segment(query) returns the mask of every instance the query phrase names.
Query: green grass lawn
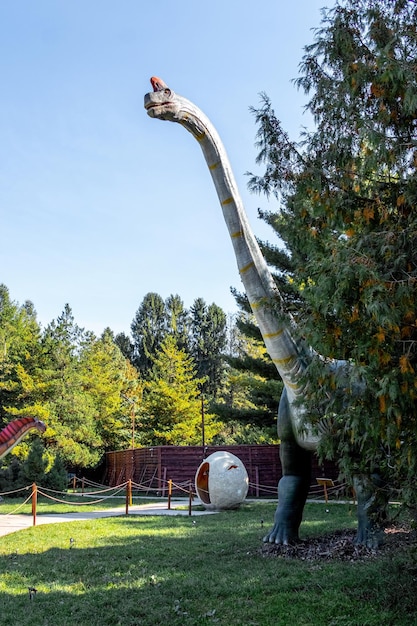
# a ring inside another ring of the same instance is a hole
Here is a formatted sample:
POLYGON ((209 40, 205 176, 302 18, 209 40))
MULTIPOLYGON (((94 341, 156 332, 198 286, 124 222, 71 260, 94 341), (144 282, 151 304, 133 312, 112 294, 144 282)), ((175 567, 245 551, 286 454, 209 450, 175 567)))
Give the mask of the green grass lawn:
MULTIPOLYGON (((102 626, 158 626, 218 625, 225 626, 316 626, 416 625, 417 621, 415 594, 417 568, 412 554, 387 554, 362 561, 348 562, 290 559, 268 554, 263 548, 261 538, 272 521, 275 507, 271 503, 248 502, 237 511, 228 511, 206 516, 124 516, 85 522, 64 523, 34 527, 0 538, 0 623, 4 626, 102 626), (37 589, 30 600, 28 588, 37 589)), ((304 539, 355 526, 355 515, 346 504, 307 504, 303 531, 304 539)))

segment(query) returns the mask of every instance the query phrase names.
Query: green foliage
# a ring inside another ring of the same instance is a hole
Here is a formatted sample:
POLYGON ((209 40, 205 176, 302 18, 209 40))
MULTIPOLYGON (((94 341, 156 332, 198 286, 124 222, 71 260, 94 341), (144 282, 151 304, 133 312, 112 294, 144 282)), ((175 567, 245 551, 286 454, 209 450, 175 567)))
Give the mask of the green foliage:
MULTIPOLYGON (((16 455, 12 454, 6 460, 7 466, 0 470, 0 492, 7 492, 20 489, 29 486, 34 483, 40 486, 59 491, 64 491, 67 486, 67 472, 62 457, 56 454, 51 463, 50 454, 48 454, 40 438, 35 436, 28 450, 28 454, 24 460, 20 460, 16 455)), ((21 496, 21 492, 15 493, 10 497, 17 497, 21 496)))
MULTIPOLYGON (((203 380, 196 377, 194 362, 191 357, 177 347, 175 339, 168 335, 162 342, 161 348, 154 359, 152 374, 152 379, 145 384, 141 413, 142 433, 139 441, 144 445, 197 445, 202 443, 202 402, 200 389, 203 380)), ((206 412, 204 416, 205 426, 205 439, 208 444, 215 433, 219 430, 219 426, 215 424, 212 415, 206 412)))
MULTIPOLYGON (((224 420, 222 429, 214 437, 211 443, 216 446, 231 445, 261 445, 278 443, 276 423, 269 427, 256 425, 253 421, 253 411, 248 411, 247 419, 249 423, 244 423, 241 410, 238 414, 238 419, 231 419, 229 411, 225 420, 224 420)), ((216 413, 221 419, 223 414, 220 408, 216 406, 217 411, 216 413)))
POLYGON ((15 411, 11 414, 17 415, 22 407, 26 406, 28 397, 37 397, 39 390, 37 386, 37 369, 39 365, 39 347, 40 330, 32 304, 28 302, 21 306, 11 300, 8 289, 5 285, 0 285, 0 428, 10 421, 9 406, 15 411))
POLYGON ((123 410, 121 394, 128 383, 130 367, 115 344, 111 333, 106 331, 99 340, 92 334, 84 331, 75 324, 71 311, 67 306, 62 316, 48 326, 43 337, 44 359, 43 374, 47 381, 48 393, 46 397, 48 414, 45 420, 48 426, 45 437, 51 447, 59 451, 68 465, 74 467, 90 467, 97 464, 105 450, 120 446, 127 442, 129 431, 129 419, 123 410))
POLYGON ((134 350, 134 359, 133 363, 137 368, 141 375, 146 378, 152 367, 152 360, 159 349, 166 334, 166 311, 163 299, 157 293, 148 293, 144 298, 132 322, 131 327, 134 350))
POLYGON ((171 336, 173 336, 179 349, 183 350, 187 350, 189 346, 189 313, 184 307, 184 303, 178 295, 170 295, 165 302, 167 330, 171 336))
POLYGON ((344 359, 355 364, 349 380, 339 381, 316 362, 309 370, 310 412, 329 415, 330 421, 323 444, 323 453, 342 458, 345 474, 376 465, 397 485, 403 485, 403 495, 411 504, 416 502, 414 479, 417 467, 416 390, 415 373, 417 366, 417 211, 417 83, 415 77, 417 5, 403 0, 345 0, 324 14, 313 44, 306 48, 297 85, 311 96, 307 107, 316 122, 316 131, 304 134, 301 144, 290 142, 265 95, 262 108, 254 112, 259 126, 259 161, 266 166, 264 175, 251 177, 251 188, 283 199, 279 214, 266 216, 288 247, 290 263, 281 263, 281 280, 286 280, 296 302, 302 302, 297 315, 302 335, 324 357, 344 359))
POLYGON ((207 306, 203 299, 200 298, 195 300, 190 312, 191 318, 191 341, 190 352, 193 358, 197 368, 197 375, 201 378, 205 379, 204 386, 204 392, 215 398, 220 390, 224 377, 224 353, 226 345, 226 316, 222 309, 214 304, 207 306))
POLYGON ((242 312, 236 317, 234 329, 235 334, 233 355, 227 357, 228 368, 223 389, 222 397, 212 404, 212 410, 227 424, 223 435, 226 441, 232 442, 236 436, 236 443, 244 443, 244 433, 248 436, 246 443, 260 443, 277 441, 276 420, 278 407, 283 385, 278 376, 276 369, 267 353, 258 328, 254 323, 252 314, 242 312))
MULTIPOLYGON (((165 303, 155 294, 148 294, 135 321, 145 324, 136 339, 136 350, 141 342, 147 345, 145 357, 153 365, 147 374, 149 384, 145 392, 146 405, 142 406, 143 383, 131 362, 133 343, 125 336, 114 337, 110 329, 106 329, 100 339, 76 325, 70 306, 66 305, 62 314, 41 332, 33 308, 29 303, 21 307, 10 300, 7 288, 3 287, 0 293, 0 337, 3 343, 0 362, 0 393, 4 423, 17 416, 30 414, 43 420, 48 427, 43 438, 52 459, 59 455, 68 469, 95 467, 105 451, 131 446, 134 433, 137 443, 200 443, 202 439, 202 415, 204 411, 205 437, 208 443, 219 430, 222 424, 214 426, 214 417, 209 404, 213 397, 219 396, 224 380, 223 352, 226 344, 226 317, 217 305, 207 306, 202 299, 196 300, 191 317, 177 296, 171 296, 165 303), (160 358, 162 345, 172 351, 170 357, 174 363, 176 351, 180 354, 175 381, 165 379, 169 367, 165 361, 159 368, 153 363, 160 358), (158 327, 161 332, 157 342, 153 334, 158 327), (198 360, 191 360, 194 353, 198 360)), ((26 460, 30 447, 30 438, 26 438, 14 451, 21 463, 26 460)), ((19 483, 9 474, 14 470, 9 468, 1 475, 7 485, 19 483)))
POLYGON ((39 485, 43 484, 48 463, 46 458, 44 458, 44 447, 40 439, 36 437, 33 442, 28 455, 21 467, 20 473, 22 484, 27 485, 33 483, 39 485))
MULTIPOLYGON (((7 460, 7 466, 0 468, 0 492, 4 493, 12 491, 18 489, 22 486, 20 476, 21 463, 15 455, 11 455, 7 460)), ((4 466, 4 460, 3 463, 4 466)))
MULTIPOLYGON (((224 374, 224 354, 226 343, 226 317, 221 308, 214 304, 208 306, 202 298, 196 299, 189 312, 185 309, 182 301, 178 295, 168 297, 165 302, 157 293, 148 293, 143 300, 136 314, 131 326, 133 341, 133 362, 144 379, 150 379, 154 359, 166 337, 170 336, 174 338, 177 346, 180 350, 184 350, 193 357, 197 370, 197 376, 205 379, 204 386, 204 391, 211 396, 216 396, 220 391, 224 374)), ((124 336, 117 339, 125 355, 129 353, 129 346, 124 336)))
MULTIPOLYGON (((11 301, 5 286, 0 288, 0 340, 4 348, 0 351, 0 408, 3 425, 15 417, 29 415, 42 419, 48 425, 44 440, 53 455, 61 454, 65 464, 74 467, 89 467, 97 465, 105 450, 125 447, 130 437, 130 414, 125 408, 122 394, 135 397, 140 393, 140 383, 137 373, 128 360, 123 357, 110 330, 105 331, 100 339, 78 327, 74 319, 70 308, 67 304, 62 314, 41 332, 32 306, 28 302, 23 308, 11 301)), ((16 447, 16 453, 23 461, 28 453, 28 439, 16 447)))
POLYGON ((114 340, 115 343, 119 348, 124 357, 133 363, 134 359, 134 347, 132 342, 129 336, 122 332, 122 333, 117 334, 114 340))
POLYGON ((46 474, 44 479, 41 483, 41 485, 49 489, 57 491, 66 491, 68 484, 68 474, 61 455, 58 454, 55 458, 53 463, 50 469, 46 474))

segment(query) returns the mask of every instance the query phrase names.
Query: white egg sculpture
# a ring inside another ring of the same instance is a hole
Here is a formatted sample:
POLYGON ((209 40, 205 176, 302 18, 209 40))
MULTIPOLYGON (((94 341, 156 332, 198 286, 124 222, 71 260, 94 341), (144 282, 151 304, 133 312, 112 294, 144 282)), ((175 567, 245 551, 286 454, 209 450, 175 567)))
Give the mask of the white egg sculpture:
POLYGON ((249 483, 247 471, 241 460, 236 456, 226 451, 220 451, 212 454, 203 461, 196 472, 195 481, 196 493, 206 508, 217 510, 237 508, 245 500, 248 490, 249 483))

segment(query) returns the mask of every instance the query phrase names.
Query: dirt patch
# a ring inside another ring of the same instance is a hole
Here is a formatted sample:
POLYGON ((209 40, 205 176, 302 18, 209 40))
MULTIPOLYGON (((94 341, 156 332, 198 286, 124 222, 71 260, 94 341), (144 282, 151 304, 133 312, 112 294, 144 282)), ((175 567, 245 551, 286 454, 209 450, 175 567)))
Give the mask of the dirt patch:
POLYGON ((293 559, 311 561, 317 560, 326 561, 363 561, 376 558, 393 553, 397 553, 403 550, 412 548, 417 549, 417 532, 406 527, 393 526, 385 529, 384 543, 377 551, 361 545, 354 545, 355 531, 339 531, 325 536, 309 539, 293 545, 287 546, 266 543, 262 545, 261 552, 264 557, 279 557, 287 559, 293 559))

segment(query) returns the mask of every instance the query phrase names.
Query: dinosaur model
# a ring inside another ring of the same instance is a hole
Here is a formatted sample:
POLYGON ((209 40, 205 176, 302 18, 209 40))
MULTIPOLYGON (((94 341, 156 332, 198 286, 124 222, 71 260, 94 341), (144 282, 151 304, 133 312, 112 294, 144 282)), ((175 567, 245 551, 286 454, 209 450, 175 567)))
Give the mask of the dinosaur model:
MULTIPOLYGON (((260 329, 267 350, 284 384, 284 388, 278 410, 278 434, 280 441, 280 456, 283 474, 278 486, 278 502, 273 529, 263 538, 267 542, 285 544, 299 541, 299 530, 311 480, 311 456, 320 438, 306 423, 302 402, 305 391, 304 371, 313 357, 313 351, 294 339, 294 319, 284 311, 282 298, 249 224, 226 152, 215 128, 203 112, 191 102, 175 93, 159 78, 151 77, 153 91, 145 95, 144 106, 150 117, 179 123, 194 136, 200 145, 215 186, 234 250, 240 275, 253 313, 260 329)), ((373 480, 359 476, 354 485, 358 502, 358 530, 356 541, 372 547, 380 543, 380 535, 370 514, 374 500, 373 480)), ((331 367, 343 367, 344 363, 335 361, 331 367)))
POLYGON ((0 433, 0 459, 11 451, 13 447, 19 443, 29 430, 36 429, 41 433, 45 432, 46 428, 45 424, 36 418, 30 417, 22 417, 24 418, 19 418, 9 423, 0 433))

